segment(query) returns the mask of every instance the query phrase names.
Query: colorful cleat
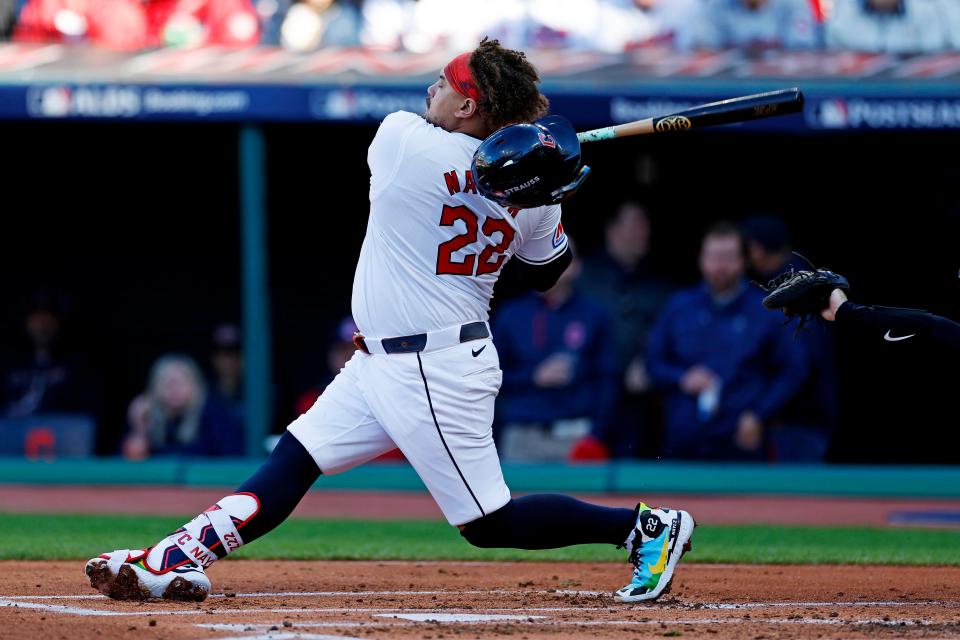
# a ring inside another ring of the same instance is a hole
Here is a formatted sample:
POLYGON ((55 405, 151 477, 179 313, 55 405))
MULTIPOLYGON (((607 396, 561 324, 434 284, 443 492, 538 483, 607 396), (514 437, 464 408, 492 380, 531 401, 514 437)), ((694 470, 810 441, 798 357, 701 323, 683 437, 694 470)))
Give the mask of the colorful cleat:
POLYGON ((86 562, 85 572, 89 579, 92 587, 111 598, 118 600, 135 600, 162 599, 178 601, 203 601, 210 592, 211 584, 203 569, 198 565, 191 562, 160 572, 151 569, 145 562, 150 549, 136 550, 119 550, 103 554, 86 562))
POLYGON ((668 509, 652 509, 641 502, 637 507, 637 518, 635 527, 624 544, 629 552, 628 560, 634 567, 631 583, 615 592, 615 598, 623 602, 653 601, 668 590, 676 566, 683 554, 692 548, 690 540, 696 523, 688 512, 668 509))

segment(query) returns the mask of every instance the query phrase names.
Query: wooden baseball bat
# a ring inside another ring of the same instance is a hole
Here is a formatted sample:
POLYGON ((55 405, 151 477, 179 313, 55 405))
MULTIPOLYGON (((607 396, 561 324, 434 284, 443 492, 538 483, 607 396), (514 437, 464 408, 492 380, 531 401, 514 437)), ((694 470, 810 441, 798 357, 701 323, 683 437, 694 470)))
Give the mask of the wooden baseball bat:
POLYGON ((799 112, 803 109, 804 99, 802 92, 797 88, 781 90, 745 96, 699 106, 665 116, 645 119, 608 127, 577 133, 578 140, 583 143, 640 135, 674 132, 704 127, 748 121, 799 112))

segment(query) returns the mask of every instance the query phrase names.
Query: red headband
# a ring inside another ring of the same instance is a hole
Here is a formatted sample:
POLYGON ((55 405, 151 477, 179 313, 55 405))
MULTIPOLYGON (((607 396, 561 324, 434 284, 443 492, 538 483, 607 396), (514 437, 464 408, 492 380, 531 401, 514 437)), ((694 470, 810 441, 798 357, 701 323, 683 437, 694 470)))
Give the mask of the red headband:
POLYGON ((472 54, 468 52, 459 55, 451 60, 445 67, 443 71, 444 76, 457 93, 464 97, 473 99, 474 101, 479 102, 481 98, 481 93, 474 79, 468 63, 472 54))

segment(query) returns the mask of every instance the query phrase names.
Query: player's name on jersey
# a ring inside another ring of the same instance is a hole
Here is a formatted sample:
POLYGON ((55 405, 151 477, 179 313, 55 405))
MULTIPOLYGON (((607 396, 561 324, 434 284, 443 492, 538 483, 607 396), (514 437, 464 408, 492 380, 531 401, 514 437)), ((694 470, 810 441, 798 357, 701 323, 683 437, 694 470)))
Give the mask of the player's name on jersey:
MULTIPOLYGON (((454 195, 457 193, 478 193, 474 177, 470 169, 463 171, 464 176, 462 180, 458 171, 455 169, 443 174, 446 187, 450 195, 454 195)), ((516 207, 510 207, 506 210, 514 217, 519 213, 520 209, 516 207)))

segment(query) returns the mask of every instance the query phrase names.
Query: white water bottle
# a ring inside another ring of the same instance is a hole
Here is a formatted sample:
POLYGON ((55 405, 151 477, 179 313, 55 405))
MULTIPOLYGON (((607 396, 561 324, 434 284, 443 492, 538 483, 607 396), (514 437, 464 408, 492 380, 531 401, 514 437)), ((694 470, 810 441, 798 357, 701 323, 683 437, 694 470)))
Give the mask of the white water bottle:
POLYGON ((718 381, 699 393, 697 400, 698 413, 699 419, 703 422, 708 421, 714 417, 719 406, 721 387, 721 383, 718 381))

